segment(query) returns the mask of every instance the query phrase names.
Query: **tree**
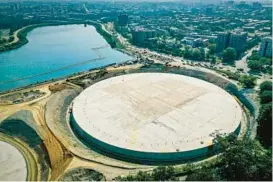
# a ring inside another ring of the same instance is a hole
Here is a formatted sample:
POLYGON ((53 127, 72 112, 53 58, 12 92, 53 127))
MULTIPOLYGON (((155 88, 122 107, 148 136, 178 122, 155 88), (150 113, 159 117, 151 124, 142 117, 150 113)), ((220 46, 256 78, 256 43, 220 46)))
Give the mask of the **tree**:
POLYGON ((209 61, 210 57, 209 53, 208 55, 207 53, 205 57, 206 61, 209 61))
POLYGON ((211 44, 208 46, 209 52, 210 55, 214 55, 216 52, 216 44, 211 44))
POLYGON ((192 55, 192 59, 195 60, 200 60, 201 56, 201 53, 199 49, 195 48, 194 50, 193 48, 192 55))
POLYGON ((266 90, 272 91, 272 82, 270 81, 264 81, 264 82, 260 84, 260 92, 262 92, 266 90))
POLYGON ((186 181, 222 181, 221 178, 221 176, 215 171, 217 170, 211 169, 202 169, 204 170, 199 170, 196 172, 191 174, 186 177, 186 181))
POLYGON ((234 60, 235 62, 235 60, 237 56, 237 54, 234 48, 229 47, 223 51, 223 61, 228 63, 232 63, 234 60))
POLYGON ((210 62, 212 64, 216 64, 216 58, 217 57, 213 56, 210 62))
POLYGON ((273 60, 263 57, 262 56, 259 60, 259 62, 263 65, 270 65, 271 67, 272 61, 273 60))
POLYGON ((260 57, 258 53, 258 51, 253 51, 251 56, 250 56, 246 59, 251 60, 259 60, 260 58, 260 57))
POLYGON ((262 105, 259 111, 259 115, 257 119, 258 126, 257 129, 257 136, 261 143, 265 146, 272 146, 272 102, 262 105))
POLYGON ((154 169, 152 173, 153 180, 156 181, 165 181, 170 180, 172 181, 176 179, 175 176, 175 172, 174 167, 170 166, 166 167, 161 166, 159 167, 154 169))
POLYGON ((272 179, 272 161, 271 154, 262 147, 258 141, 254 140, 249 140, 238 140, 232 141, 231 145, 228 146, 222 154, 220 158, 224 162, 220 170, 220 173, 223 179, 230 181, 255 181, 259 180, 263 181, 272 179))
POLYGON ((184 58, 186 58, 187 59, 192 57, 192 53, 191 49, 187 46, 185 49, 184 54, 184 58))
POLYGON ((261 104, 265 104, 271 102, 272 102, 272 91, 266 90, 260 93, 260 102, 261 104))
POLYGON ((248 67, 252 70, 257 71, 262 71, 263 67, 263 65, 261 64, 262 63, 257 60, 249 60, 247 63, 248 67))
POLYGON ((256 84, 256 78, 252 76, 242 75, 241 77, 240 75, 239 82, 241 83, 243 87, 248 88, 253 88, 256 84))
POLYGON ((146 172, 140 171, 135 175, 131 175, 124 177, 120 177, 120 176, 115 179, 118 181, 172 181, 176 180, 174 167, 170 166, 167 167, 161 166, 160 167, 154 168, 152 172, 146 172))
POLYGON ((200 51, 200 55, 199 59, 200 61, 204 61, 205 59, 205 52, 204 48, 200 48, 199 51, 200 51))
POLYGON ((139 171, 135 177, 136 178, 135 181, 151 181, 153 179, 151 175, 152 174, 150 174, 147 172, 139 171))
POLYGON ((227 137, 221 137, 217 138, 217 142, 219 143, 222 154, 217 157, 217 165, 211 166, 205 166, 198 169, 194 173, 187 176, 186 180, 194 180, 201 181, 199 180, 228 181, 258 181, 256 180, 265 181, 271 181, 272 177, 272 165, 271 150, 267 150, 263 148, 257 140, 245 139, 237 139, 237 136, 231 135, 227 137))

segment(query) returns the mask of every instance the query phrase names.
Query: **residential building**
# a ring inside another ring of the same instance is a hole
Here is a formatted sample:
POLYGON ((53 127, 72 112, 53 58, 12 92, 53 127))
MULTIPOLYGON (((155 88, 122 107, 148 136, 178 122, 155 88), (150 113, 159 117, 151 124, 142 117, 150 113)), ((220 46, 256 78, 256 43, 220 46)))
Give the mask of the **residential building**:
POLYGON ((253 8, 262 8, 262 4, 259 2, 253 2, 252 4, 253 8))
POLYGON ((245 49, 246 44, 247 40, 247 33, 245 32, 233 31, 235 32, 229 33, 225 32, 218 34, 216 42, 216 52, 219 53, 221 52, 228 47, 231 47, 235 49, 238 54, 242 53, 245 49))
POLYGON ((229 43, 229 47, 230 47, 234 48, 237 52, 239 54, 243 52, 244 52, 247 41, 247 33, 245 32, 233 32, 230 34, 229 43))
POLYGON ((229 6, 230 6, 234 5, 234 1, 232 0, 225 2, 225 4, 229 6))
POLYGON ((127 14, 120 14, 118 17, 118 22, 120 26, 127 26, 128 25, 128 21, 129 19, 127 14))
POLYGON ((206 12, 205 10, 206 15, 211 16, 213 13, 213 8, 211 7, 206 8, 206 12))
POLYGON ((260 56, 271 57, 272 57, 272 37, 265 37, 264 39, 263 37, 260 48, 259 53, 260 56))
POLYGON ((155 30, 149 30, 145 28, 141 27, 136 27, 132 32, 132 40, 134 44, 141 44, 145 42, 146 40, 156 37, 157 34, 155 30))
POLYGON ((221 32, 223 33, 219 33, 217 36, 216 43, 216 52, 219 53, 223 51, 224 49, 228 47, 229 40, 230 36, 230 33, 225 32, 221 32))

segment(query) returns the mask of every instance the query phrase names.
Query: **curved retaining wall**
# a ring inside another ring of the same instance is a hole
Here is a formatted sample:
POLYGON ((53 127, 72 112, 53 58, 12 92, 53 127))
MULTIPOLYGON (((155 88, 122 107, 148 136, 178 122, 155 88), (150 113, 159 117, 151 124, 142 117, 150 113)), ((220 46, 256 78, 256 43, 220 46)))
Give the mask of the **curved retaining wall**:
MULTIPOLYGON (((73 114, 71 114, 70 124, 72 129, 75 134, 87 144, 94 146, 113 157, 125 160, 130 161, 141 163, 151 163, 149 164, 166 162, 169 163, 175 163, 194 159, 209 156, 217 152, 217 144, 214 144, 214 146, 209 146, 201 148, 188 151, 183 151, 172 153, 162 153, 146 152, 142 152, 130 150, 123 148, 118 147, 108 144, 93 137, 89 134, 82 130, 74 119, 73 114)), ((210 82, 220 87, 238 98, 249 110, 252 114, 253 107, 245 97, 240 92, 234 84, 218 76, 211 73, 206 73, 202 71, 194 70, 190 69, 172 68, 165 69, 167 68, 163 65, 152 67, 149 66, 141 68, 140 70, 133 70, 128 73, 151 72, 166 72, 184 75, 193 77, 210 82)), ((237 135, 239 135, 241 130, 241 122, 234 132, 237 135)))
MULTIPOLYGON (((98 148, 112 156, 127 160, 127 161, 131 161, 141 163, 148 163, 169 162, 169 163, 183 161, 194 159, 211 155, 216 151, 217 146, 209 146, 188 151, 182 151, 166 153, 144 152, 140 151, 136 151, 118 147, 109 144, 92 137, 92 135, 87 133, 81 129, 74 118, 72 113, 70 118, 70 122, 73 132, 81 139, 88 144, 89 144, 98 148)), ((241 123, 236 129, 234 132, 237 136, 240 133, 241 123)))

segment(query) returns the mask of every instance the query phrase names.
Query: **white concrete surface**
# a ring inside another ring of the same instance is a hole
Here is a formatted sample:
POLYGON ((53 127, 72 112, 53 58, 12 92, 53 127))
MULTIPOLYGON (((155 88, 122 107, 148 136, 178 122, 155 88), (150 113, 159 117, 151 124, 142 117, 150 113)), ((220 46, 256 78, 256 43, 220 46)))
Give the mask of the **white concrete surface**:
POLYGON ((81 128, 92 136, 106 143, 119 147, 138 151, 155 152, 170 152, 191 150, 211 145, 213 137, 210 135, 216 132, 225 133, 233 132, 238 126, 242 117, 242 111, 239 105, 234 98, 225 91, 218 87, 210 83, 194 78, 180 75, 161 73, 139 73, 114 77, 97 83, 84 90, 73 102, 73 114, 78 124, 81 128))
POLYGON ((16 148, 9 144, 5 142, 0 141, 0 181, 26 181, 27 175, 27 168, 25 160, 23 156, 16 148))

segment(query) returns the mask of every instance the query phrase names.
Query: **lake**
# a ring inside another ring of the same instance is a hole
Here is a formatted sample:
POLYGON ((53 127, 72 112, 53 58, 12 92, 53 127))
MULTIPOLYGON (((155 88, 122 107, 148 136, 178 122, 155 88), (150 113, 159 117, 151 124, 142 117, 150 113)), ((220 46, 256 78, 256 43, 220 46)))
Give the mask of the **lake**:
POLYGON ((0 53, 0 92, 28 85, 35 83, 66 76, 79 72, 89 70, 89 69, 101 67, 109 64, 122 62, 133 59, 129 56, 111 48, 103 37, 96 31, 95 27, 91 26, 84 27, 84 25, 64 25, 62 26, 50 26, 37 28, 28 33, 27 37, 29 43, 17 49, 6 52, 0 53), (103 48, 96 50, 91 49, 98 47, 103 47, 103 48), (94 59, 95 61, 85 62, 94 59), (36 77, 31 76, 42 74, 36 77), (104 59, 95 59, 101 57, 104 59), (86 62, 83 64, 78 64, 78 63, 86 62), (22 80, 18 79, 26 78, 22 80))

